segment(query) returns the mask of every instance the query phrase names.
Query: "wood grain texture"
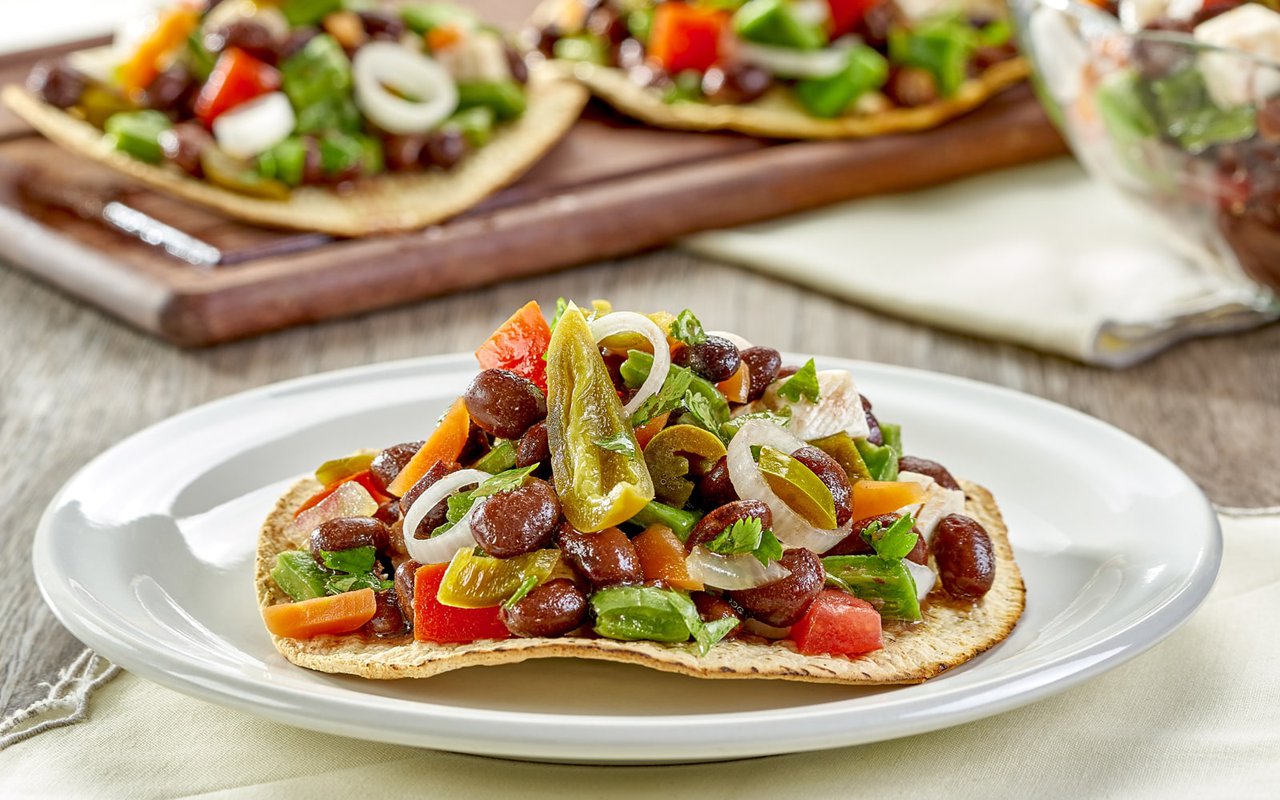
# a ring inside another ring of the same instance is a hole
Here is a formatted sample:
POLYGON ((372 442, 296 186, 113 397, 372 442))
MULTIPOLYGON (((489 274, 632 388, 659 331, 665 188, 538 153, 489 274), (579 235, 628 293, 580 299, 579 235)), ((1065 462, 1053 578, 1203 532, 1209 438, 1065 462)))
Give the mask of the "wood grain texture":
MULTIPOLYGON (((63 482, 84 462, 128 434, 199 403, 268 382, 375 361, 472 349, 510 310, 532 297, 546 304, 560 294, 578 298, 609 297, 624 308, 694 307, 715 324, 780 348, 881 361, 963 375, 1044 396, 1101 417, 1138 436, 1173 458, 1221 504, 1254 506, 1280 503, 1280 325, 1243 335, 1194 341, 1126 372, 1101 371, 1017 348, 935 331, 893 319, 780 282, 674 251, 659 252, 411 305, 378 314, 325 323, 198 351, 176 350, 64 298, 14 270, 0 268, 0 448, 11 460, 0 490, 0 563, 9 575, 30 576, 30 544, 39 514, 63 482)), ((52 618, 30 580, 19 580, 0 599, 0 713, 30 702, 80 647, 52 618)))

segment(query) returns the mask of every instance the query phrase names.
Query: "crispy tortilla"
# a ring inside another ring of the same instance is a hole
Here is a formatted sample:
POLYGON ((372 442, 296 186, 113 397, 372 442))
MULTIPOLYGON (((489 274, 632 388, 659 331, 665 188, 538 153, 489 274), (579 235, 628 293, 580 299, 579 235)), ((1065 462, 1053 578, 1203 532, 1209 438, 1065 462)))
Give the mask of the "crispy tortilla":
POLYGON ((304 187, 294 190, 287 201, 252 198, 186 175, 173 168, 147 164, 115 149, 97 128, 42 101, 16 84, 5 87, 0 97, 16 114, 57 144, 99 162, 152 187, 254 224, 323 232, 347 238, 418 229, 463 212, 521 175, 560 139, 576 121, 590 94, 554 69, 533 69, 527 88, 527 109, 520 118, 498 129, 492 139, 451 170, 382 175, 359 182, 349 194, 322 187, 304 187))
MULTIPOLYGON (((867 685, 918 683, 971 659, 1002 641, 1013 629, 1025 606, 1025 590, 1001 515, 992 495, 980 486, 965 481, 966 512, 983 524, 992 538, 998 562, 995 584, 985 598, 973 608, 948 603, 945 599, 927 604, 923 625, 885 631, 883 650, 855 659, 836 656, 805 656, 792 649, 789 643, 765 644, 730 639, 717 644, 701 658, 691 646, 578 637, 490 640, 458 645, 443 645, 403 639, 385 642, 359 636, 323 636, 306 640, 272 637, 276 649, 294 664, 323 672, 351 674, 374 679, 426 677, 465 667, 514 663, 536 658, 572 657, 628 663, 701 678, 739 679, 764 678, 811 682, 867 685)), ((295 510, 322 487, 310 477, 300 482, 279 500, 262 528, 256 563, 256 589, 260 607, 290 601, 268 575, 280 551, 305 548, 303 540, 291 538, 289 528, 295 510)))
POLYGON ((558 63, 559 68, 584 83, 599 97, 623 113, 658 127, 694 130, 731 130, 764 137, 795 139, 829 139, 860 138, 930 129, 972 110, 1000 91, 1026 78, 1030 70, 1025 59, 1020 57, 993 65, 980 75, 963 83, 954 95, 927 105, 909 108, 893 108, 865 113, 854 113, 831 119, 813 117, 806 112, 789 89, 779 87, 758 100, 747 105, 718 105, 696 102, 665 103, 661 91, 634 83, 623 70, 584 63, 558 63))

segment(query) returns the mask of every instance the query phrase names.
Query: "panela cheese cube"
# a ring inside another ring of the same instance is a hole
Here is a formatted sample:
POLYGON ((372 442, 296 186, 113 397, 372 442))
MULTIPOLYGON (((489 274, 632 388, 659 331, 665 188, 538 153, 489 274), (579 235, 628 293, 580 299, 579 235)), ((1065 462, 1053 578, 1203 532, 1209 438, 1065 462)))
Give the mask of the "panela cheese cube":
MULTIPOLYGON (((1261 5, 1251 4, 1241 6, 1204 22, 1195 28, 1194 37, 1205 44, 1234 49, 1271 61, 1280 62, 1280 14, 1261 5)), ((1280 71, 1245 57, 1229 53, 1203 52, 1200 57, 1199 63, 1212 99, 1219 107, 1226 108, 1260 102, 1271 95, 1280 93, 1280 71)))

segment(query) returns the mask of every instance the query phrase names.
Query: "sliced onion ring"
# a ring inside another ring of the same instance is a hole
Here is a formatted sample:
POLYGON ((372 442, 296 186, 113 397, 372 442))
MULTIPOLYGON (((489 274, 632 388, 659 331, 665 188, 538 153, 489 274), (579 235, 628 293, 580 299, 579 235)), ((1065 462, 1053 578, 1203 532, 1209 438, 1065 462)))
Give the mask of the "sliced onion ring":
POLYGON ((768 639, 781 639, 786 638, 790 635, 791 627, 777 627, 769 625, 753 618, 749 618, 743 621, 743 630, 748 633, 768 639))
POLYGON ((470 526, 471 519, 484 501, 477 501, 462 519, 442 535, 427 539, 416 539, 413 534, 426 516, 439 502, 466 486, 479 483, 492 476, 488 473, 474 469, 465 469, 446 475, 426 489, 405 513, 403 521, 403 535, 405 546, 411 558, 423 564, 442 563, 450 561, 459 548, 476 544, 470 526))
POLYGON ((389 133, 406 135, 426 133, 434 128, 454 111, 458 103, 458 90, 447 70, 434 60, 397 43, 376 41, 363 45, 354 56, 352 70, 356 103, 364 114, 376 125, 389 133), (409 101, 405 96, 419 99, 409 101), (387 86, 399 93, 395 95, 387 86))
POLYGON ((849 50, 845 48, 829 48, 813 51, 802 51, 790 48, 768 46, 740 41, 735 44, 734 52, 737 59, 761 68, 777 76, 787 78, 821 78, 831 76, 845 68, 849 57, 849 50))
POLYGON ((902 559, 903 565, 912 576, 916 584, 918 601, 923 601, 932 589, 937 580, 937 576, 933 569, 927 566, 918 564, 906 559, 902 559))
POLYGON ((649 341, 653 348, 653 365, 646 379, 632 399, 622 409, 630 417, 645 400, 659 391, 667 378, 671 364, 670 352, 665 333, 649 318, 639 313, 622 311, 607 314, 589 323, 591 332, 597 343, 614 334, 626 332, 639 333, 649 341))
POLYGON ((728 445, 727 464, 731 481, 740 498, 759 500, 768 505, 773 515, 773 532, 782 543, 790 547, 802 547, 821 554, 843 540, 851 532, 851 521, 833 530, 818 529, 790 507, 775 493, 761 474, 751 452, 751 446, 769 446, 789 455, 806 445, 780 427, 764 420, 750 420, 741 427, 728 445))
POLYGON ((756 588, 790 576, 790 572, 777 561, 770 561, 766 567, 750 554, 719 555, 702 546, 696 546, 686 559, 686 566, 690 577, 710 587, 727 590, 736 590, 756 588))

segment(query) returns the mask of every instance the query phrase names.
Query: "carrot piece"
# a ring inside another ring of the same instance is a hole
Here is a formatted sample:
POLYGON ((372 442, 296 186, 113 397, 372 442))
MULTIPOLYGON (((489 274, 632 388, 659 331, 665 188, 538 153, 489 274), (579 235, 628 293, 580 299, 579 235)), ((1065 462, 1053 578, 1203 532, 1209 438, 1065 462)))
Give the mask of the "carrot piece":
POLYGON ((853 502, 852 519, 859 520, 895 511, 905 506, 923 501, 927 492, 919 483, 911 482, 859 480, 853 484, 853 502))
POLYGON ((463 399, 459 397, 446 413, 436 428, 409 462, 388 487, 388 491, 395 496, 403 497, 408 491, 436 462, 457 460, 467 442, 470 426, 470 419, 463 399))
POLYGON ((461 31, 454 25, 439 25, 428 31, 425 35, 425 41, 428 47, 433 53, 450 48, 459 43, 463 37, 461 31))
POLYGON ((742 361, 737 371, 727 379, 717 384, 716 388, 723 394, 729 402, 738 403, 748 403, 750 386, 750 370, 746 361, 742 361))
POLYGON ((665 412, 634 429, 634 433, 638 444, 642 449, 647 446, 650 440, 660 432, 666 424, 670 416, 670 412, 665 412))
POLYGON ((656 524, 651 526, 631 541, 638 554, 645 582, 661 581, 671 588, 692 591, 698 591, 704 588, 702 582, 690 578, 685 561, 686 555, 685 546, 668 527, 656 524))
POLYGON ((199 14, 192 8, 179 6, 162 13, 153 31, 143 39, 139 45, 119 67, 117 75, 123 90, 128 95, 141 91, 151 84, 160 72, 162 58, 184 43, 199 22, 199 14))
POLYGON ((373 617, 376 609, 376 600, 372 588, 367 588, 356 591, 271 606, 262 609, 262 615, 267 628, 275 636, 302 639, 324 634, 348 633, 361 627, 373 617))

